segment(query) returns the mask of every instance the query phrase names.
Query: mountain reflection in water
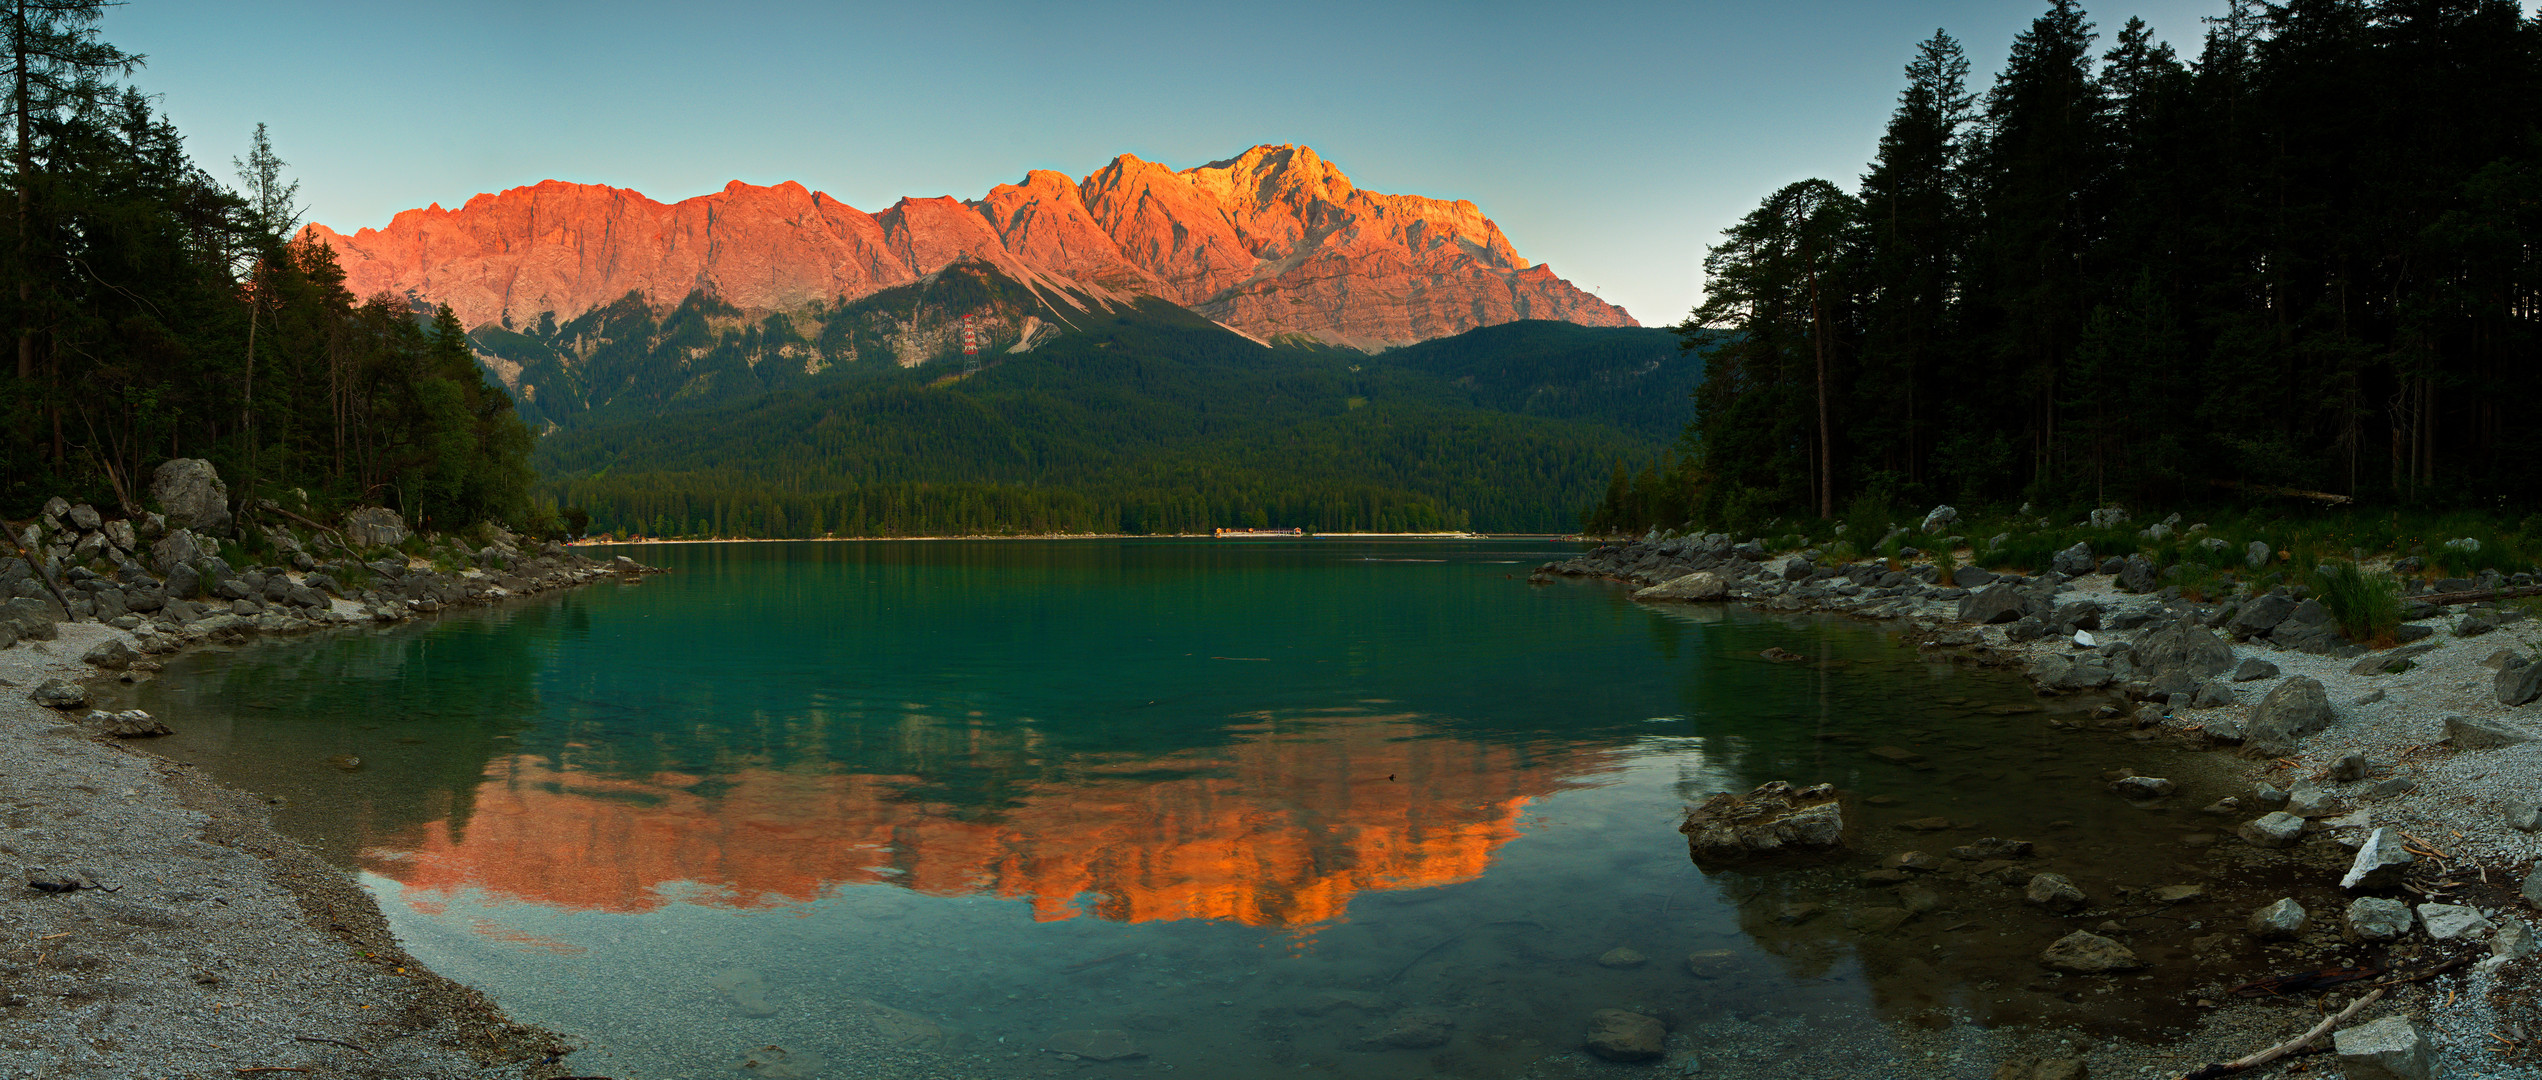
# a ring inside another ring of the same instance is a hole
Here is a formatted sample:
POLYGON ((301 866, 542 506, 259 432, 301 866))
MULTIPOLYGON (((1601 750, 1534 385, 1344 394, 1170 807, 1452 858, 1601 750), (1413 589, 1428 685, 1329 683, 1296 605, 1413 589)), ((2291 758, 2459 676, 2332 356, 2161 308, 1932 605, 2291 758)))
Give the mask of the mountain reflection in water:
POLYGON ((667 772, 639 779, 613 778, 525 754, 491 762, 465 822, 440 819, 368 843, 365 865, 405 886, 411 904, 472 887, 501 898, 583 910, 637 913, 672 901, 742 907, 810 902, 839 884, 887 883, 938 896, 988 895, 1027 900, 1037 921, 1089 914, 1120 922, 1216 918, 1261 926, 1303 927, 1339 921, 1360 891, 1431 887, 1475 878, 1517 831, 1526 804, 1600 762, 1593 753, 1529 762, 1509 750, 1430 736, 1408 715, 1339 717, 1256 732, 1223 747, 1060 770, 1066 777, 1025 781, 989 812, 911 797, 917 777, 751 767, 712 778, 667 772))

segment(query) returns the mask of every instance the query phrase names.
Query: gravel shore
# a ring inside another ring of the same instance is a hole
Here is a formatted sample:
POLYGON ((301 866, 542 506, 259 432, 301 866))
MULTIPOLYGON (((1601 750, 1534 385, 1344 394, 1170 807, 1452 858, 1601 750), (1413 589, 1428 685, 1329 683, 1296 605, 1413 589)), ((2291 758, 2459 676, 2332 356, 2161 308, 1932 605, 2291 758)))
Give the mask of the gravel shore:
MULTIPOLYGON (((2175 1077, 2286 1042, 2376 986, 2386 995, 2341 1026, 2347 1031, 2392 1015, 2414 1020, 2438 1064, 2434 1075, 2462 1080, 2542 1077, 2542 956, 2517 955, 2516 936, 2542 924, 2542 832, 2530 831, 2530 804, 2542 800, 2542 702, 2509 707, 2496 689, 2499 666, 2542 655, 2542 622, 2511 608, 2465 623, 2463 606, 2422 612, 2405 658, 2334 641, 2296 650, 2234 621, 2248 599, 2200 603, 2157 588, 2149 567, 2124 580, 2111 564, 2076 565, 2081 574, 1944 579, 1932 566, 1823 565, 1715 536, 1616 543, 1538 572, 1609 577, 1644 587, 1645 602, 1726 601, 1776 610, 1821 610, 1902 623, 1922 649, 2028 670, 2041 693, 2114 692, 2133 703, 2121 720, 2140 736, 2212 748, 2246 771, 2251 793, 2207 809, 2229 828, 2283 806, 2289 788, 2330 800, 2310 814, 2283 858, 2319 882, 2300 895, 2310 914, 2310 931, 2276 949, 2273 968, 2242 973, 2245 980, 2345 967, 2372 967, 2382 974, 2320 990, 2259 997, 2233 996, 2226 984, 2207 988, 2199 1025, 2162 1044, 2087 1040, 2068 1032, 1998 1033, 1980 1043, 2027 1048, 1985 1064, 1936 1065, 1929 1076, 2061 1077, 2078 1064, 2095 1077, 2175 1077), (2441 943, 2418 924, 2392 943, 2362 942, 2346 926, 2347 899, 2368 895, 2472 907, 2493 927, 2441 943), (2282 685, 2313 681, 2327 700, 2326 726, 2285 740, 2260 738, 2254 719, 2282 685), (2380 888, 2342 889, 2341 873, 2377 828, 2419 852, 2403 881, 2380 888), (2153 658, 2156 634, 2200 643, 2213 670, 2185 683, 2153 658), (2500 734, 2459 740, 2449 739, 2449 716, 2500 734), (2091 672, 2078 686, 2068 672, 2091 672)), ((2297 1055, 2237 1075, 2260 1076, 2340 1066, 2297 1055)), ((2308 1053, 2330 1053, 2334 1039, 2324 1035, 2308 1053)), ((2231 912, 2227 930, 2240 935, 2243 912, 2231 912)))

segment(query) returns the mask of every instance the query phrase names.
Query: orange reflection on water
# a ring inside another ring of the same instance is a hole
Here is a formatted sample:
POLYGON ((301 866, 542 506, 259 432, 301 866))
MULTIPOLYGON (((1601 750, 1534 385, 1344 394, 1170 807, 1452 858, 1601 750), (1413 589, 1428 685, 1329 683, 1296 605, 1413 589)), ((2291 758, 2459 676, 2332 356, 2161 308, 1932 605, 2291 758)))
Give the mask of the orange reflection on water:
POLYGON ((1428 887, 1473 879, 1518 832, 1516 822, 1528 801, 1601 764, 1578 756, 1530 761, 1507 749, 1431 736, 1392 716, 1318 728, 1311 736, 1261 735, 1224 747, 1137 762, 1133 774, 1028 782, 1006 793, 1003 807, 985 812, 913 800, 917 778, 751 768, 723 775, 713 796, 691 792, 696 776, 606 779, 527 754, 491 762, 464 823, 435 821, 377 844, 367 861, 427 907, 463 889, 563 908, 634 913, 677 900, 750 908, 811 901, 839 884, 890 883, 942 897, 987 894, 1029 900, 1037 920, 1066 919, 1087 909, 1108 920, 1226 919, 1255 925, 1308 926, 1338 920, 1359 890, 1428 887))

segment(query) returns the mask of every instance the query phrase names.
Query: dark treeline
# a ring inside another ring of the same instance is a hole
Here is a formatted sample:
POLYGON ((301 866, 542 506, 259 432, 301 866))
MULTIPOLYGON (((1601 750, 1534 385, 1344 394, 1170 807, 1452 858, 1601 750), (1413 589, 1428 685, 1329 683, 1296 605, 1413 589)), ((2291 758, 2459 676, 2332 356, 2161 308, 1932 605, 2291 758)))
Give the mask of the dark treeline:
POLYGON ((139 89, 117 83, 141 62, 96 37, 101 0, 24 0, 1 23, 7 113, 0 202, 0 305, 12 358, 0 372, 0 516, 26 517, 49 495, 139 509, 155 464, 175 456, 210 458, 241 501, 299 487, 318 505, 382 502, 430 524, 455 526, 493 517, 531 525, 530 439, 501 390, 485 381, 462 330, 445 309, 427 323, 401 302, 353 297, 326 247, 287 240, 298 216, 295 190, 260 124, 232 189, 193 163, 170 123, 139 89))
POLYGON ((1853 191, 1816 179, 1775 191, 1707 254, 1708 295, 1680 332, 1726 331, 1677 456, 1633 476, 1620 468, 1592 527, 1631 528, 1695 521, 1744 530, 1775 516, 1834 517, 1930 501, 2081 503, 2219 501, 2260 486, 2348 495, 2366 503, 2488 508, 2535 499, 2542 481, 2538 396, 2536 224, 2542 224, 2542 30, 2510 0, 2232 0, 2185 57, 2136 19, 2105 40, 2077 4, 2059 0, 2020 36, 1991 89, 1972 92, 1960 46, 1941 32, 1920 45, 1876 158, 1853 191))

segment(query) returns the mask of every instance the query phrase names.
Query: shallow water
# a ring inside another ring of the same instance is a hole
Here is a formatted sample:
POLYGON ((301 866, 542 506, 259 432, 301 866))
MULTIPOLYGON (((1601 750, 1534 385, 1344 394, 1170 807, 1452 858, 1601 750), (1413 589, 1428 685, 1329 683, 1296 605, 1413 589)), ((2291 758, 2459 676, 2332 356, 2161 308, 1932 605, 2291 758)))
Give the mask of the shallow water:
POLYGON ((2090 702, 2038 703, 2015 677, 1922 657, 1870 623, 1631 603, 1608 582, 1526 583, 1531 565, 1566 553, 1548 542, 1048 541, 655 546, 637 554, 676 573, 411 626, 186 655, 134 696, 180 731, 160 749, 281 800, 281 824, 361 871, 411 952, 440 972, 486 988, 515 1016, 585 1037, 577 1068, 622 1077, 878 1075, 874 1047, 938 1056, 955 1075, 1198 1069, 1208 1076, 1510 1077, 1576 1056, 1589 1013, 1618 1006, 1668 1018, 1680 1067, 1841 1046, 1867 1063, 1907 1053, 1896 1032, 1959 1025, 2071 1024, 2141 1036, 2181 1023, 2187 975, 2240 947, 2208 938, 2197 907, 2122 917, 2158 988, 2047 977, 2035 953, 2080 922, 2023 907, 2017 890, 1952 869, 1897 886, 1860 883, 1881 856, 2004 835, 2038 841, 2036 868, 2068 873, 2105 908, 2154 885, 2232 878, 2202 806, 2224 790, 2204 758, 2079 727, 2090 702), (1857 849, 1833 862, 1704 874, 1674 829, 1688 800, 1773 779, 1836 783, 1849 792, 1857 849), (2182 779, 2182 794, 2145 807, 2106 794, 2099 776, 2120 767, 2182 779), (1777 665, 1758 655, 1771 645, 1810 659, 1777 665), (1093 1064, 1125 1043, 1143 1056, 1093 1064))

